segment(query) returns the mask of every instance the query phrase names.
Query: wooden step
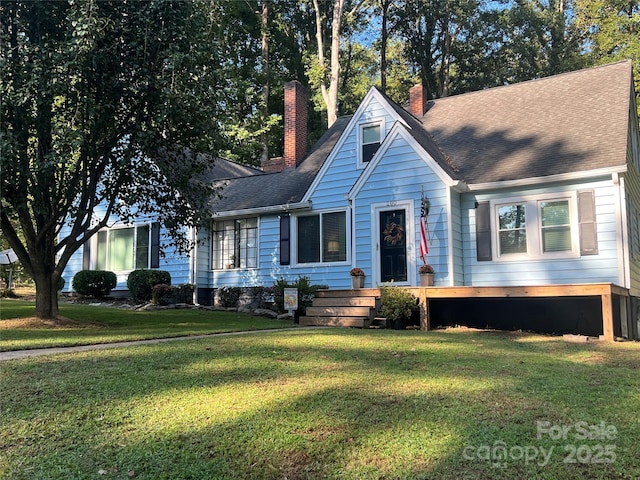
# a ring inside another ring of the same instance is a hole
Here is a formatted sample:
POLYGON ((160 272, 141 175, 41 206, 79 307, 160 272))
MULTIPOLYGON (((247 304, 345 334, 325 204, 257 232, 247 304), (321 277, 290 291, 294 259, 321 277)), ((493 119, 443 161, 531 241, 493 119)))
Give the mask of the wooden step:
POLYGON ((325 298, 329 297, 333 298, 338 297, 354 296, 361 297, 380 297, 380 290, 377 288, 364 288, 362 289, 336 290, 318 290, 315 295, 316 298, 325 298))
POLYGON ((315 317, 303 316, 299 318, 299 324, 302 326, 322 326, 343 327, 370 328, 372 322, 372 318, 344 317, 315 317))
POLYGON ((371 307, 355 307, 333 306, 312 306, 306 308, 306 316, 330 317, 334 316, 353 317, 371 317, 371 307))
POLYGON ((313 299, 313 306, 333 306, 337 307, 339 306, 356 307, 360 306, 377 308, 378 304, 376 297, 370 297, 322 297, 313 299))

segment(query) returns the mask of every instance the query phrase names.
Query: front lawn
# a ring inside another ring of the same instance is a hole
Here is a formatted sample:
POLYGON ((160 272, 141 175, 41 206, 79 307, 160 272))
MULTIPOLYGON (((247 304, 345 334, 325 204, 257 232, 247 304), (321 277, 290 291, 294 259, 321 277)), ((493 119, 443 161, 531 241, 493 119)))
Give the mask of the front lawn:
POLYGON ((640 477, 640 345, 636 343, 596 344, 570 344, 558 338, 520 333, 479 332, 460 329, 435 332, 343 329, 309 330, 300 329, 246 336, 220 337, 10 361, 0 364, 0 478, 25 479, 461 479, 631 479, 640 477))
POLYGON ((33 319, 34 307, 33 302, 2 299, 0 303, 0 351, 4 351, 102 343, 238 331, 288 327, 293 326, 292 321, 270 319, 233 312, 223 312, 203 310, 183 310, 135 311, 110 307, 104 307, 76 304, 60 304, 60 315, 70 320, 66 324, 54 326, 33 319))

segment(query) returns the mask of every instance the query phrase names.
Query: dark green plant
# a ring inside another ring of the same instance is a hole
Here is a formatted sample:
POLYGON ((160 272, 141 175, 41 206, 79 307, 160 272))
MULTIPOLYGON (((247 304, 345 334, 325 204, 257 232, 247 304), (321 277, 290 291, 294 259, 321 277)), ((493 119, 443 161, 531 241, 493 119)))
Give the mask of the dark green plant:
POLYGON ((169 272, 161 270, 139 269, 133 271, 128 275, 127 282, 127 287, 132 298, 137 301, 150 301, 152 298, 152 290, 153 286, 161 284, 171 285, 171 276, 169 272))
POLYGON ((64 287, 66 282, 65 281, 63 277, 61 277, 58 279, 57 290, 58 292, 62 291, 64 287))
POLYGON ((83 270, 76 273, 72 281, 72 288, 80 295, 92 296, 98 298, 102 298, 108 296, 111 291, 117 284, 117 278, 114 272, 98 270, 83 270))
POLYGON ((180 303, 193 304, 193 294, 196 287, 192 284, 182 284, 177 286, 173 287, 173 296, 176 303, 180 303))
POLYGON ((220 305, 227 308, 234 307, 238 306, 239 299, 242 293, 242 288, 226 286, 218 289, 218 297, 220 305))
POLYGON ((411 319, 413 312, 418 309, 417 302, 417 298, 406 288, 394 286, 380 286, 381 296, 381 306, 380 313, 389 320, 394 321, 401 319, 407 320, 411 319))

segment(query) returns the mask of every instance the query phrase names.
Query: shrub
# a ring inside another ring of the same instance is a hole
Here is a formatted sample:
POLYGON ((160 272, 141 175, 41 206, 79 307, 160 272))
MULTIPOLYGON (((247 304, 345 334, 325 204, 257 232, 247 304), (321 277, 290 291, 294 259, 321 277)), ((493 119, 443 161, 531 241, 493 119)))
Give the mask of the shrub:
POLYGON ((169 272, 161 270, 138 269, 131 272, 127 279, 127 286, 131 296, 134 300, 141 301, 150 301, 152 298, 152 287, 159 284, 171 285, 171 276, 169 272))
POLYGON ((72 281, 72 287, 79 295, 93 296, 97 298, 102 298, 108 296, 111 291, 117 285, 117 278, 115 273, 109 271, 93 270, 82 270, 75 274, 72 281))
POLYGON ((184 284, 177 286, 173 286, 166 284, 157 284, 152 287, 152 294, 151 303, 158 305, 168 305, 180 303, 193 304, 193 296, 194 286, 190 284, 184 284))
POLYGON ((218 299, 221 306, 226 308, 233 307, 237 307, 240 297, 242 293, 242 288, 236 287, 225 286, 218 289, 218 299))
POLYGON ((59 292, 63 290, 66 282, 65 283, 65 279, 62 277, 61 276, 58 280, 57 287, 57 291, 59 292))
POLYGON ((390 286, 380 286, 381 296, 381 314, 389 320, 394 321, 402 319, 406 321, 410 320, 414 311, 418 310, 417 302, 417 298, 406 288, 390 286))

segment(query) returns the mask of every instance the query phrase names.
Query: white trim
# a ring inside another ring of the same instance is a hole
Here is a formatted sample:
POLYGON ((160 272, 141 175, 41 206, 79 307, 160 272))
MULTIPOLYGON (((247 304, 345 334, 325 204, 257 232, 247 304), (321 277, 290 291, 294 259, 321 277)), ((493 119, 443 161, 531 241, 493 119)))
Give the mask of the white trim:
MULTIPOLYGON (((346 140, 357 125, 363 122, 363 117, 366 110, 374 99, 379 102, 389 116, 396 122, 400 122, 404 124, 404 121, 395 109, 389 104, 387 100, 375 87, 371 87, 342 133, 332 150, 311 184, 301 202, 311 201, 310 200, 332 164, 337 154, 342 148, 346 140)), ((387 136, 383 131, 381 147, 385 142, 387 136)))
POLYGON ((448 248, 447 261, 449 273, 449 286, 455 286, 455 266, 453 248, 454 250, 454 242, 453 219, 452 199, 453 189, 449 188, 447 191, 447 206, 446 206, 448 214, 444 216, 448 222, 448 248))
POLYGON ((370 217, 371 215, 371 249, 372 275, 373 285, 379 285, 383 283, 381 279, 380 250, 379 240, 381 233, 381 227, 379 218, 380 212, 394 210, 404 209, 405 213, 406 255, 407 281, 401 282, 394 282, 395 285, 409 286, 416 285, 416 269, 410 267, 416 264, 415 238, 414 211, 414 199, 407 199, 402 200, 371 204, 370 217))
POLYGON ((627 172, 627 164, 613 167, 553 175, 541 177, 533 177, 513 180, 472 184, 468 184, 468 191, 473 192, 480 192, 486 190, 502 189, 516 187, 542 185, 548 185, 552 183, 590 179, 597 177, 608 177, 614 174, 623 173, 627 172))
POLYGON ((290 268, 297 268, 322 267, 350 265, 353 247, 350 247, 353 237, 349 223, 348 223, 351 215, 348 207, 337 207, 335 208, 295 214, 291 216, 291 236, 290 241, 291 255, 290 268), (323 232, 322 215, 333 213, 345 213, 345 231, 346 235, 345 244, 347 250, 345 260, 341 261, 323 262, 322 257, 323 253, 322 248, 322 238, 323 232), (318 216, 320 220, 320 261, 314 262, 300 263, 298 260, 298 218, 307 216, 318 216))
MULTIPOLYGON (((89 263, 92 270, 97 268, 98 256, 98 237, 101 232, 107 232, 107 245, 106 260, 108 264, 110 250, 109 243, 109 237, 112 231, 127 229, 133 229, 134 234, 133 241, 133 269, 117 270, 112 270, 118 277, 119 284, 123 275, 127 275, 138 268, 136 265, 136 254, 138 234, 138 228, 144 226, 148 227, 147 263, 144 268, 150 268, 152 251, 151 240, 152 222, 146 221, 145 222, 123 223, 100 229, 89 241, 91 241, 90 252, 90 258, 89 263)), ((109 265, 105 265, 105 270, 110 270, 109 265)), ((126 281, 126 278, 121 281, 126 281)))
POLYGON ((624 181, 624 177, 615 175, 613 177, 614 187, 618 193, 615 197, 616 223, 616 236, 622 240, 617 242, 618 264, 618 281, 620 285, 629 288, 630 282, 630 252, 628 248, 630 245, 628 228, 624 181))
POLYGON ((560 192, 531 195, 516 196, 507 198, 499 198, 490 201, 490 217, 492 240, 492 254, 495 262, 504 262, 528 260, 540 260, 564 258, 580 258, 579 237, 579 226, 577 208, 577 195, 575 191, 560 192), (571 251, 544 253, 542 245, 541 222, 539 208, 539 203, 545 201, 568 201, 570 221, 571 239, 571 251), (504 205, 512 205, 515 204, 525 204, 525 228, 527 249, 526 253, 500 254, 500 240, 498 226, 498 207, 504 205))
POLYGON ((258 216, 262 214, 289 212, 300 210, 310 210, 312 206, 311 201, 305 201, 296 203, 276 205, 272 206, 257 207, 248 209, 232 210, 213 213, 213 219, 219 218, 242 217, 249 217, 258 216))
POLYGON ((446 187, 458 187, 459 182, 452 179, 428 153, 422 147, 412 136, 405 125, 399 122, 396 122, 386 137, 378 150, 358 179, 347 194, 347 199, 352 199, 356 197, 367 182, 377 166, 382 160, 396 138, 400 137, 404 139, 419 157, 438 177, 446 187))

